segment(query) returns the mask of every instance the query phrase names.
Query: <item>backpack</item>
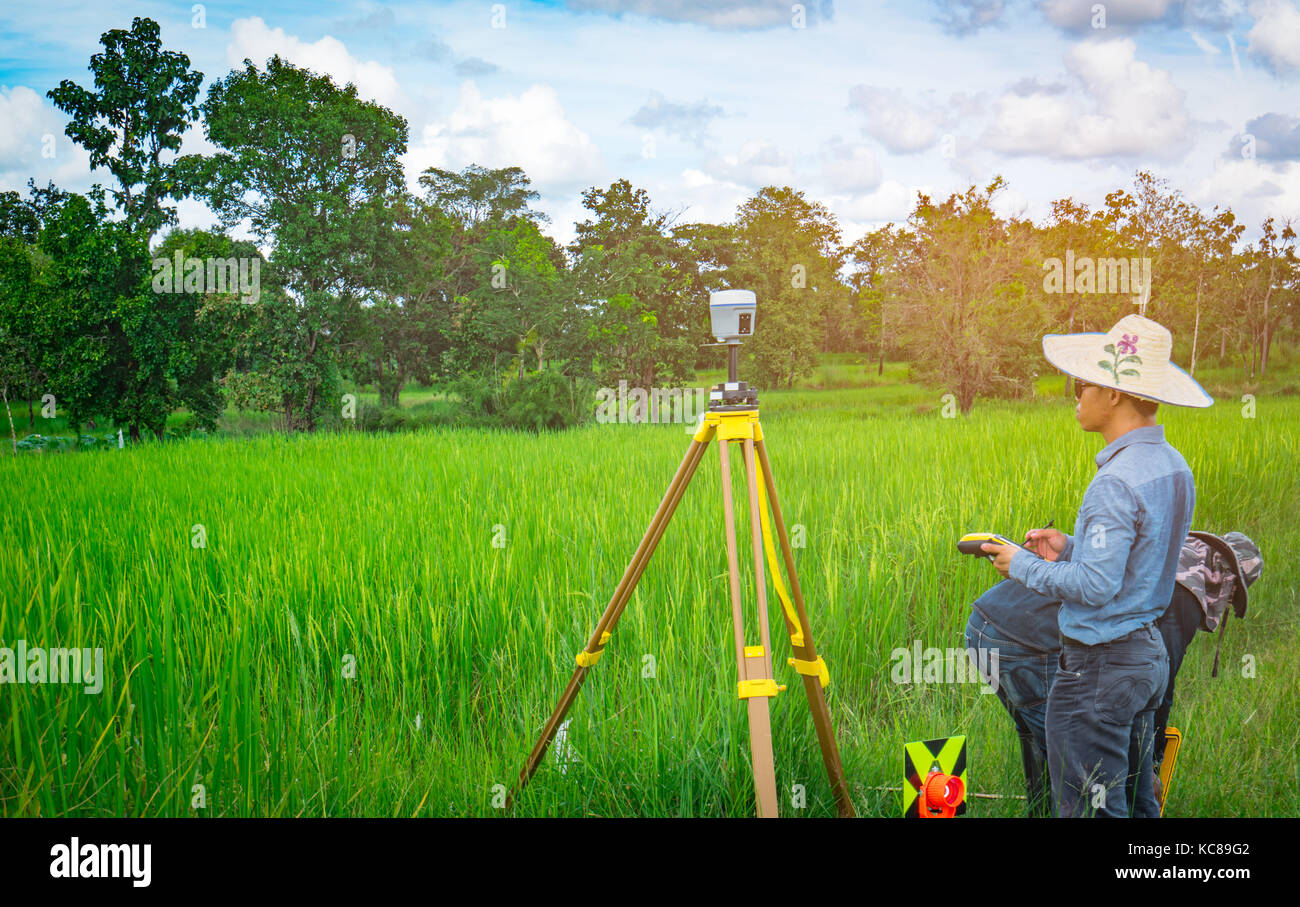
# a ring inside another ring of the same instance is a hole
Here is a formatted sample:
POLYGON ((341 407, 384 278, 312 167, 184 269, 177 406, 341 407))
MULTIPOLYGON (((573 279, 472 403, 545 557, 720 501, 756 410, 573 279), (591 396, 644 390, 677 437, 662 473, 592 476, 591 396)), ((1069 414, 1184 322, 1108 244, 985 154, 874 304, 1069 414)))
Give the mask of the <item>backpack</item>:
POLYGON ((1245 617, 1248 600, 1247 590, 1262 574, 1263 560, 1259 549, 1250 538, 1239 532, 1230 532, 1221 537, 1203 531, 1192 531, 1184 541, 1175 580, 1194 596, 1202 609, 1202 630, 1209 632, 1219 631, 1211 677, 1217 677, 1222 641, 1228 618, 1228 604, 1239 619, 1245 617))

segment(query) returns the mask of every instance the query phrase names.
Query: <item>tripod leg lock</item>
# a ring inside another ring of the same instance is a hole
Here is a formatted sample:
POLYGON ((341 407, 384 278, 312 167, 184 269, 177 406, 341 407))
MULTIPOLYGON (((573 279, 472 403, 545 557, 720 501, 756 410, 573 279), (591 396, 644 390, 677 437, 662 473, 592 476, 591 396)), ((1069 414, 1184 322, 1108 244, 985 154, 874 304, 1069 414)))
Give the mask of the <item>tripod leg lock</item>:
POLYGON ((830 681, 828 669, 823 659, 820 655, 815 661, 807 661, 791 657, 787 659, 787 663, 795 668, 798 673, 805 675, 819 677, 821 686, 825 688, 829 685, 830 681))
MULTIPOLYGON (((603 652, 603 648, 594 652, 583 651, 579 652, 575 658, 576 663, 581 667, 588 668, 594 666, 599 660, 603 652)), ((601 634, 600 644, 602 647, 611 639, 611 634, 608 630, 601 634)))
POLYGON ((785 690, 787 686, 777 685, 774 679, 756 679, 737 682, 737 694, 739 699, 746 699, 756 697, 774 697, 780 692, 785 690))

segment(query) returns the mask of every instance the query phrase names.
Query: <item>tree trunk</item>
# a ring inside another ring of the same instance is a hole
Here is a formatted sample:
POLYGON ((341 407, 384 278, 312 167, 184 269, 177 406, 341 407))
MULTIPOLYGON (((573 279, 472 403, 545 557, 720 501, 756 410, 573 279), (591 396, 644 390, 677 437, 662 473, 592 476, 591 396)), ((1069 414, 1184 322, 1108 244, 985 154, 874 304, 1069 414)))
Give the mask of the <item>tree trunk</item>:
MULTIPOLYGON (((315 406, 319 390, 319 380, 314 379, 308 389, 307 397, 304 408, 303 421, 305 430, 313 434, 316 426, 316 410, 315 406)), ((315 365, 314 356, 320 337, 319 332, 313 332, 308 349, 307 361, 315 365)))
POLYGON ((13 448, 13 454, 15 457, 17 452, 16 445, 16 431, 14 425, 12 414, 7 393, 7 385, 2 389, 6 412, 8 416, 11 432, 11 440, 13 448))
POLYGON ((883 369, 885 358, 885 314, 884 301, 882 297, 881 306, 881 327, 879 357, 878 370, 878 376, 883 376, 883 369))
POLYGON ((1263 309, 1263 320, 1261 340, 1260 374, 1264 374, 1267 368, 1268 350, 1270 336, 1269 325, 1269 311, 1271 295, 1276 266, 1271 264, 1269 271, 1269 282, 1265 294, 1263 309))
MULTIPOLYGON (((1074 332, 1075 306, 1071 305, 1068 311, 1068 323, 1067 334, 1071 334, 1074 332)), ((1073 386, 1074 378, 1067 373, 1065 387, 1067 400, 1073 393, 1073 386)))
POLYGON ((1192 343, 1190 365, 1190 375, 1194 378, 1196 364, 1199 329, 1200 302, 1201 292, 1200 282, 1198 286, 1195 306, 1195 314, 1194 329, 1192 343))
POLYGON ((1219 363, 1221 367, 1226 359, 1226 351, 1227 331, 1225 327, 1224 329, 1221 329, 1221 342, 1219 356, 1219 363))
POLYGON ((141 439, 140 425, 134 421, 129 424, 129 433, 132 443, 138 443, 141 439))
POLYGON ((34 405, 29 396, 28 404, 29 412, 29 431, 34 430, 34 405))

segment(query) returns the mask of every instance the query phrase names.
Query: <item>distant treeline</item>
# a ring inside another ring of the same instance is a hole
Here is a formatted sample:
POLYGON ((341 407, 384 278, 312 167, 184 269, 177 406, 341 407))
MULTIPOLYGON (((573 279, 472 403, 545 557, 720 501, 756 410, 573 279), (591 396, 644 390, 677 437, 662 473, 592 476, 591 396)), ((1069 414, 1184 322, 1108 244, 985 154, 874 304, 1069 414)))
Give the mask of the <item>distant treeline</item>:
POLYGON ((708 333, 708 292, 730 286, 758 293, 757 334, 744 346, 744 375, 761 387, 788 386, 813 368, 819 351, 908 358, 919 378, 947 388, 968 411, 977 394, 1017 395, 1043 366, 1038 338, 1052 330, 1103 330, 1137 305, 1175 332, 1175 359, 1193 369, 1208 356, 1263 374, 1278 338, 1295 339, 1299 271, 1291 222, 1263 222, 1256 242, 1241 243, 1245 227, 1229 210, 1201 211, 1147 171, 1095 210, 1066 197, 1043 224, 995 213, 1001 177, 938 202, 920 195, 905 225, 888 225, 846 245, 833 213, 790 187, 763 187, 725 224, 681 223, 625 179, 581 193, 587 216, 566 248, 545 236, 528 175, 518 168, 425 169, 411 194, 399 159, 407 151, 408 125, 400 115, 275 56, 261 68, 246 60, 198 98, 203 79, 184 55, 162 49, 157 23, 137 17, 130 31, 108 31, 91 63, 93 90, 65 80, 48 95, 70 118, 66 131, 116 183, 82 197, 51 185, 0 194, 0 385, 6 405, 52 396, 74 425, 102 416, 130 434, 161 433, 169 413, 184 406, 209 430, 227 405, 282 414, 286 429, 311 431, 341 419, 346 389, 373 384, 389 408, 411 381, 454 390, 470 409, 528 427, 567 425, 591 413, 596 386, 665 387, 689 382, 695 369, 723 362, 708 333), (220 232, 175 229, 174 201, 199 198, 221 219, 220 232), (216 154, 178 156, 181 136, 199 121, 216 154), (229 237, 237 226, 256 243, 229 237))

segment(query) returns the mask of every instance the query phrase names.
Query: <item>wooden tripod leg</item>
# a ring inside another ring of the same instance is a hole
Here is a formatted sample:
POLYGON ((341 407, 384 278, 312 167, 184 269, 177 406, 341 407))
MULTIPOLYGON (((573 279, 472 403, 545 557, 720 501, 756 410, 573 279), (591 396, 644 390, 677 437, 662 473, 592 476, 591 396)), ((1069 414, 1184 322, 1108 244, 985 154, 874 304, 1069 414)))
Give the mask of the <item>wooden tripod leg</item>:
MULTIPOLYGON (((749 505, 761 653, 759 657, 747 657, 746 662, 749 667, 748 679, 773 680, 773 674, 767 605, 757 481, 755 470, 754 441, 746 437, 743 446, 749 505)), ((773 748, 771 737, 769 696, 756 696, 748 699, 751 729, 751 746, 760 817, 778 817, 778 811, 773 748)))
MULTIPOLYGON (((744 620, 740 594, 739 573, 728 441, 720 439, 719 444, 727 558, 738 675, 741 682, 771 678, 770 663, 765 671, 767 645, 756 657, 747 657, 744 641, 744 620)), ((769 702, 766 696, 750 696, 746 699, 750 737, 750 749, 758 816, 764 818, 778 815, 771 736, 769 702)), ((751 497, 756 493, 756 486, 750 481, 749 486, 751 497)))
MULTIPOLYGON (((802 631, 803 647, 794 647, 795 658, 814 663, 818 658, 805 606, 766 448, 764 440, 757 440, 755 444, 772 513, 775 530, 780 542, 782 554, 790 584, 790 591, 801 627, 793 627, 786 615, 787 626, 792 636, 798 630, 802 631)), ((818 676, 803 674, 803 681, 828 776, 840 817, 853 817, 855 812, 845 778, 824 693, 818 676)))
MULTIPOLYGON (((584 650, 587 656, 598 656, 603 651, 606 633, 611 633, 663 534, 708 445, 707 441, 693 440, 634 555, 584 650)), ((507 807, 533 776, 595 661, 591 658, 588 664, 579 663, 528 758, 512 792, 507 799, 507 807)))

